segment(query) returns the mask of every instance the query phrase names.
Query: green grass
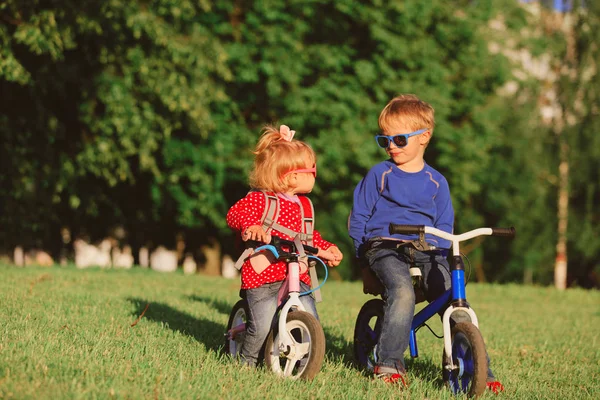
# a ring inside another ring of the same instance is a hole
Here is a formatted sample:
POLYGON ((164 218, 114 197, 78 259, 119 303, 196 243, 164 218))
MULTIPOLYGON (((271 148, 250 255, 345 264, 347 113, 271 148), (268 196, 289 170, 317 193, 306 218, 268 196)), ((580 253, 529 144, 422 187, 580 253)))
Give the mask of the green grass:
MULTIPOLYGON (((237 397, 245 399, 383 399, 391 398, 444 399, 454 398, 442 385, 440 370, 442 342, 425 329, 418 332, 419 358, 411 361, 407 351, 410 388, 405 392, 371 379, 353 366, 352 339, 355 318, 362 304, 372 297, 362 294, 361 284, 352 282, 328 282, 323 289, 324 301, 318 307, 327 340, 326 361, 319 375, 311 382, 292 381, 278 378, 268 371, 242 368, 220 353, 230 308, 238 298, 239 282, 216 277, 164 274, 138 268, 129 271, 64 268, 18 268, 0 265, 0 399, 227 399, 237 397), (148 304, 148 308, 143 318, 131 326, 148 304)), ((501 398, 520 399, 600 399, 600 292, 575 289, 561 292, 549 288, 471 283, 467 289, 469 300, 477 313, 495 373, 507 388, 501 398)), ((441 325, 437 319, 430 324, 434 331, 441 334, 441 325)), ((488 393, 483 398, 498 398, 488 393)))

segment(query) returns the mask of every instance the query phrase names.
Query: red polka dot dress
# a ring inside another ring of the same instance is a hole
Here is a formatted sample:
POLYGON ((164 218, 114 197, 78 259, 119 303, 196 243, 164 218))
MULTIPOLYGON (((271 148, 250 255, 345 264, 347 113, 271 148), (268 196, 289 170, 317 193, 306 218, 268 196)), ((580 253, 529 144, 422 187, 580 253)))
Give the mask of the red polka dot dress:
MULTIPOLYGON (((259 191, 253 191, 233 205, 228 212, 226 219, 229 226, 241 234, 248 227, 262 224, 261 220, 266 204, 265 195, 259 191)), ((259 287, 265 284, 284 280, 287 273, 286 263, 282 261, 271 264, 265 270, 258 274, 251 265, 249 260, 243 264, 241 277, 242 283, 241 289, 250 289, 259 287)), ((276 222, 281 225, 296 232, 302 232, 302 216, 300 204, 280 195, 279 200, 279 215, 276 222)), ((323 239, 318 231, 313 230, 313 246, 325 250, 335 245, 323 239)), ((289 240, 294 240, 287 235, 274 229, 270 234, 289 240)), ((309 286, 311 282, 307 271, 306 272, 300 275, 300 280, 309 286)))

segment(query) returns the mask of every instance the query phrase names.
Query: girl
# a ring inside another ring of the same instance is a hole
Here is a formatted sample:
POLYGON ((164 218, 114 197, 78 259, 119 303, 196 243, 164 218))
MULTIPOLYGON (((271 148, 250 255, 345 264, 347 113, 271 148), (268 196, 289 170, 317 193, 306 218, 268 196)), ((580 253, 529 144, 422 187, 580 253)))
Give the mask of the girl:
MULTIPOLYGON (((293 139, 295 131, 282 124, 279 129, 270 126, 266 126, 254 152, 255 156, 253 169, 250 173, 250 185, 253 191, 233 205, 227 215, 227 222, 230 227, 240 233, 243 241, 252 240, 269 243, 271 239, 270 232, 265 231, 262 220, 267 200, 264 192, 276 196, 280 209, 272 230, 273 234, 284 239, 293 240, 288 229, 294 232, 302 232, 303 224, 301 198, 297 195, 310 193, 314 187, 316 175, 316 156, 309 144, 293 139), (283 227, 287 234, 278 230, 277 227, 283 227)), ((249 306, 249 312, 245 339, 241 349, 242 361, 251 366, 256 365, 260 351, 270 330, 277 309, 277 294, 286 276, 287 268, 285 263, 272 260, 266 255, 262 253, 247 259, 242 266, 241 287, 249 306)), ((323 239, 316 229, 313 233, 313 246, 319 248, 318 256, 330 266, 338 266, 343 257, 337 246, 323 239)), ((306 310, 318 318, 313 296, 302 296, 301 300, 306 310)), ((300 278, 302 291, 309 291, 311 282, 306 266, 302 266, 300 278)))

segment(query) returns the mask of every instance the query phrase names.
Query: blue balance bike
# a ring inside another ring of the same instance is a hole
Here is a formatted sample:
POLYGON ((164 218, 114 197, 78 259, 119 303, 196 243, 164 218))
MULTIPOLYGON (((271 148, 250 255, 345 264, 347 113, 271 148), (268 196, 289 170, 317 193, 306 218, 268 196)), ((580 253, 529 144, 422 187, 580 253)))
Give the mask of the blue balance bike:
MULTIPOLYGON (((389 230, 390 234, 419 234, 419 243, 425 245, 425 233, 449 240, 452 244, 452 257, 450 261, 451 288, 414 315, 410 332, 409 343, 411 357, 418 357, 416 331, 426 324, 428 320, 439 313, 443 312, 442 322, 444 347, 442 362, 442 371, 443 379, 454 394, 466 394, 470 397, 480 396, 486 389, 488 362, 484 341, 480 332, 477 316, 467 301, 465 286, 465 273, 463 259, 460 252, 460 242, 484 235, 514 237, 515 228, 480 228, 456 235, 431 227, 419 225, 402 225, 390 224, 389 230), (456 313, 460 313, 460 321, 451 328, 450 319, 456 313)), ((377 361, 377 345, 381 330, 381 322, 383 315, 383 299, 371 299, 363 305, 356 320, 354 336, 354 353, 359 366, 372 371, 377 361)), ((423 292, 422 283, 418 278, 421 274, 419 267, 409 269, 414 280, 417 303, 422 296, 417 291, 423 292)))

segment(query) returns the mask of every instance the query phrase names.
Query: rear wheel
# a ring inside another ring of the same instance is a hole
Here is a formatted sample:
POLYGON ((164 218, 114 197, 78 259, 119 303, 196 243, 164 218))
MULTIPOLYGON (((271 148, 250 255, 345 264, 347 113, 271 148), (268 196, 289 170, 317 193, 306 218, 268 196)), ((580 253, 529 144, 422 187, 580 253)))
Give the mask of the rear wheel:
POLYGON ((373 299, 366 302, 362 307, 357 317, 354 333, 354 353, 356 361, 360 367, 372 371, 376 363, 376 348, 381 332, 381 326, 383 319, 383 301, 380 299, 373 299))
POLYGON ((477 397, 484 393, 486 386, 487 372, 488 366, 484 341, 478 328, 470 322, 461 322, 456 324, 452 330, 452 362, 454 365, 454 369, 450 370, 446 367, 450 364, 444 350, 443 359, 443 380, 447 384, 454 394, 466 394, 470 397, 477 397))
POLYGON ((241 299, 233 307, 228 321, 227 330, 225 341, 224 352, 234 357, 239 355, 245 336, 245 325, 249 316, 248 305, 246 300, 241 299))
POLYGON ((320 370, 324 359, 325 349, 325 337, 321 326, 317 319, 311 314, 303 311, 294 311, 287 314, 286 330, 283 334, 288 335, 292 340, 292 345, 285 349, 279 349, 280 333, 275 327, 269 334, 266 342, 264 358, 266 365, 278 375, 294 379, 313 379, 320 370))

